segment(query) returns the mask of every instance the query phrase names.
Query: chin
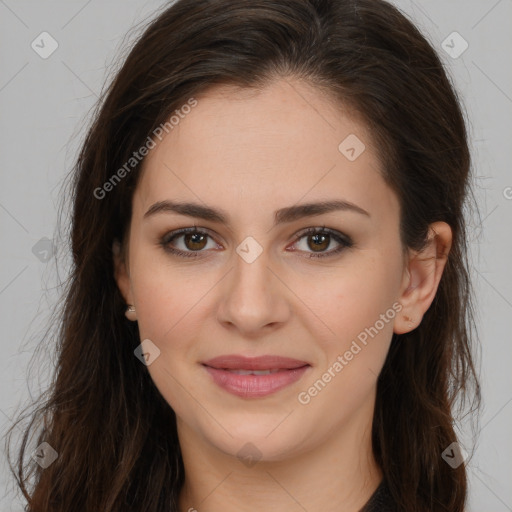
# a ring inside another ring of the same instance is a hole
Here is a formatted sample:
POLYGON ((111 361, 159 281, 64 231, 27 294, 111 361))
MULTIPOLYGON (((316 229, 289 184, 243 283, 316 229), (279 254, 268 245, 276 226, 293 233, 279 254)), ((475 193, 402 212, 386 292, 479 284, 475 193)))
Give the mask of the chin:
POLYGON ((202 428, 202 437, 210 444, 227 455, 239 458, 242 462, 246 457, 250 461, 265 461, 272 462, 284 460, 298 454, 302 450, 309 436, 304 428, 291 422, 287 425, 283 424, 290 420, 282 420, 287 416, 282 414, 278 417, 269 417, 258 420, 247 416, 245 421, 239 417, 230 421, 223 421, 222 425, 226 430, 218 426, 214 429, 210 422, 202 428))

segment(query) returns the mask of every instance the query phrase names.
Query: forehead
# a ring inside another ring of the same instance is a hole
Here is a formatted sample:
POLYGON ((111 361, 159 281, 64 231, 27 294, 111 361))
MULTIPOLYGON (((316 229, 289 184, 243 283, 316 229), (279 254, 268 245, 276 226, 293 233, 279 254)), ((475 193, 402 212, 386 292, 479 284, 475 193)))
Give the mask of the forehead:
POLYGON ((280 207, 305 200, 330 199, 338 196, 367 210, 374 209, 376 202, 380 202, 382 207, 396 207, 396 198, 383 180, 381 163, 370 134, 365 125, 341 105, 313 87, 297 80, 283 79, 274 82, 260 90, 218 86, 196 97, 197 104, 184 115, 146 157, 137 193, 142 207, 148 207, 152 202, 168 199, 194 200, 217 206, 231 202, 237 214, 248 213, 261 205, 280 207))

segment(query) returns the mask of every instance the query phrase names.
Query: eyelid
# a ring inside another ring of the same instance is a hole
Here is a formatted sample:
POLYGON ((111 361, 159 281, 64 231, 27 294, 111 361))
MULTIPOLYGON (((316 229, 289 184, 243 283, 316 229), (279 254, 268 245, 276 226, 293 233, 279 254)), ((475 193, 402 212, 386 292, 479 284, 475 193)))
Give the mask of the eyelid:
POLYGON ((325 234, 333 238, 340 247, 323 252, 306 252, 306 257, 312 259, 310 258, 326 259, 330 257, 334 257, 346 249, 352 248, 355 245, 351 237, 337 230, 329 228, 324 225, 322 226, 305 228, 299 232, 294 236, 295 240, 294 244, 296 243, 306 236, 309 236, 317 234, 325 234))
POLYGON ((299 240, 305 236, 305 235, 320 234, 324 233, 329 235, 338 237, 342 239, 347 243, 351 243, 352 241, 350 237, 339 231, 322 225, 322 226, 311 227, 305 228, 301 230, 297 233, 294 236, 295 241, 299 240))
MULTIPOLYGON (((207 228, 203 228, 199 226, 194 225, 189 227, 176 229, 171 231, 166 232, 164 235, 159 238, 159 243, 164 246, 168 245, 170 242, 175 240, 180 237, 189 233, 197 233, 203 235, 205 235, 215 242, 218 245, 220 245, 215 239, 211 231, 207 228)), ((203 250, 201 251, 185 251, 189 253, 194 253, 207 252, 203 250)), ((177 251, 181 251, 178 248, 177 251)))
MULTIPOLYGON (((305 251, 308 258, 328 258, 336 255, 346 249, 353 247, 354 243, 351 237, 337 230, 329 228, 324 225, 322 226, 309 227, 301 230, 293 236, 293 246, 307 235, 324 234, 332 237, 341 247, 323 252, 311 252, 305 251)), ((205 250, 193 251, 185 251, 178 249, 169 247, 170 242, 188 233, 196 233, 205 235, 210 238, 216 243, 215 237, 213 236, 208 228, 203 228, 195 225, 191 227, 182 228, 167 232, 160 238, 159 243, 167 252, 184 257, 206 257, 201 254, 209 252, 205 250)), ((293 250, 292 252, 305 252, 293 250)))

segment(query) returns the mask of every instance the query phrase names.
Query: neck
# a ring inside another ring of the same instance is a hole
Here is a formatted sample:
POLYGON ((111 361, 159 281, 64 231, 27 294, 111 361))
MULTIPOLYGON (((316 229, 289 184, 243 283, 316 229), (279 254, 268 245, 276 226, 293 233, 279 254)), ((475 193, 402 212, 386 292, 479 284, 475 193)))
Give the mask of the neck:
POLYGON ((244 463, 234 455, 228 454, 218 449, 178 420, 178 431, 186 475, 184 484, 179 497, 179 512, 227 512, 245 510, 270 510, 274 512, 309 511, 321 510, 325 512, 358 512, 367 502, 382 480, 382 474, 375 461, 371 445, 371 419, 363 425, 356 420, 343 427, 326 442, 320 443, 308 451, 296 451, 294 456, 284 456, 278 460, 258 460, 252 464, 244 463))

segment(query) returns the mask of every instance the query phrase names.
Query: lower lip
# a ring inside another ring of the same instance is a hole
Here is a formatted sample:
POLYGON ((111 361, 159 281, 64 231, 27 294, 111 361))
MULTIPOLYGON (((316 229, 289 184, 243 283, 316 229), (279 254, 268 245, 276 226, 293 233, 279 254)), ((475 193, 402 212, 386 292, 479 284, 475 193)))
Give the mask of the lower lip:
POLYGON ((225 390, 237 396, 245 398, 257 398, 269 395, 299 380, 310 367, 309 365, 298 368, 281 371, 264 375, 243 375, 237 374, 221 369, 214 368, 204 365, 205 368, 212 377, 215 383, 225 390))

